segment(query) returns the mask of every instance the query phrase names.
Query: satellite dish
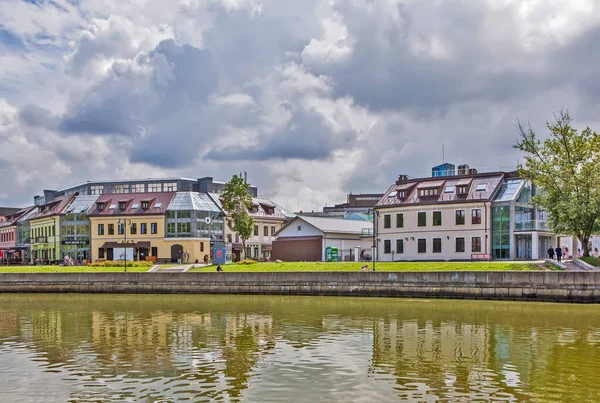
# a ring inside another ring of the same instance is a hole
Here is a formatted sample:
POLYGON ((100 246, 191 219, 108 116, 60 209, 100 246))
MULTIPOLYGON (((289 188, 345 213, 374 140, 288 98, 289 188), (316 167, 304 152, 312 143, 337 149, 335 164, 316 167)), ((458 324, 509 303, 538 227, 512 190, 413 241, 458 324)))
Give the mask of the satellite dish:
POLYGON ((204 222, 207 224, 211 224, 212 221, 210 217, 205 217, 204 222))

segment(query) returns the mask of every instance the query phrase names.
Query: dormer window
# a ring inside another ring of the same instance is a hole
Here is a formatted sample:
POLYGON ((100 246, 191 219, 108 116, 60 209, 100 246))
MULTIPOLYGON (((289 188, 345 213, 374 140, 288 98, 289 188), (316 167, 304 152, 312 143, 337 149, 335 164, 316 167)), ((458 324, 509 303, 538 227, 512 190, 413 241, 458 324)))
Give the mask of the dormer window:
POLYGON ((427 188, 425 189, 419 189, 419 195, 420 197, 437 196, 439 193, 439 188, 427 188))
POLYGON ((97 207, 98 211, 103 211, 104 209, 104 203, 97 203, 97 207))
POLYGON ((145 210, 147 210, 149 207, 149 202, 147 201, 142 201, 141 204, 141 208, 145 210))
POLYGON ((470 186, 457 186, 456 189, 456 193, 459 195, 465 195, 468 193, 469 187, 470 186))
POLYGON ((119 211, 120 209, 122 211, 126 209, 126 203, 124 202, 119 202, 119 211))
POLYGON ((404 191, 398 191, 397 196, 397 197, 401 199, 405 199, 407 196, 407 191, 403 190, 404 191))

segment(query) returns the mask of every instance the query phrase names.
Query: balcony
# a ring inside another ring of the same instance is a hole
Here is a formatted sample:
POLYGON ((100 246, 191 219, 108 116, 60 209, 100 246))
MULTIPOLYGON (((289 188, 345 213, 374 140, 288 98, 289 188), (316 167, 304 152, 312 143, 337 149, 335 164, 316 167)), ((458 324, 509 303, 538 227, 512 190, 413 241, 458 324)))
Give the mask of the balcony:
POLYGON ((34 238, 34 243, 48 243, 48 241, 47 237, 43 236, 42 237, 38 237, 34 238))
POLYGON ((548 222, 543 220, 529 220, 527 221, 515 222, 515 231, 549 231, 550 227, 548 222))

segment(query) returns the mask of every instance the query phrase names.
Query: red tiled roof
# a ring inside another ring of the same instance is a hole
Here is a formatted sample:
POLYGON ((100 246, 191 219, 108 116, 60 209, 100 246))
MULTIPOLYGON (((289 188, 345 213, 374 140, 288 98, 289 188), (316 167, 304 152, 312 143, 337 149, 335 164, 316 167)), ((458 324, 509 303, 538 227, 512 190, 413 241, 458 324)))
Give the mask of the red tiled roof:
POLYGON ((145 193, 117 194, 104 194, 99 197, 94 205, 87 214, 90 216, 112 216, 135 215, 161 215, 165 213, 169 204, 177 192, 158 192, 156 193, 145 193), (126 202, 126 208, 120 211, 118 203, 126 202), (142 209, 142 202, 149 202, 149 209, 142 209), (98 210, 98 204, 104 204, 104 209, 98 210), (115 209, 108 209, 113 204, 117 205, 115 209))
POLYGON ((32 220, 61 214, 71 203, 75 198, 77 194, 68 195, 57 197, 51 200, 47 203, 45 205, 36 207, 38 211, 30 216, 29 219, 32 220), (40 208, 44 208, 43 212, 40 208))
POLYGON ((0 222, 0 228, 4 228, 16 225, 19 220, 20 219, 25 215, 32 210, 33 206, 30 206, 8 216, 6 216, 6 221, 2 222, 0 222))
POLYGON ((379 201, 376 207, 380 208, 385 207, 411 205, 447 203, 458 203, 478 201, 491 201, 502 184, 505 174, 500 172, 485 174, 477 174, 465 177, 448 177, 443 180, 432 180, 431 178, 419 180, 412 180, 406 183, 398 184, 394 183, 379 201), (446 186, 452 186, 456 187, 459 183, 463 185, 473 183, 466 195, 457 195, 456 191, 449 193, 442 191, 436 196, 418 197, 418 189, 437 187, 441 187, 445 183, 446 186), (406 198, 399 199, 398 197, 394 196, 389 197, 391 193, 398 190, 400 186, 404 186, 408 193, 406 198), (477 185, 487 184, 485 190, 477 191, 477 185), (412 190, 407 189, 409 184, 413 187, 412 190))

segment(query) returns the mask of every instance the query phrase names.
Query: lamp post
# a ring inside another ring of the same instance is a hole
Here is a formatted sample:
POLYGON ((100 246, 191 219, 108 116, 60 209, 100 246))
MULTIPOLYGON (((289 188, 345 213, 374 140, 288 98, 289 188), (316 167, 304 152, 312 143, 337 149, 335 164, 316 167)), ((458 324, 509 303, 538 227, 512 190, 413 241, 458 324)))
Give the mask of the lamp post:
POLYGON ((379 214, 377 210, 373 208, 372 213, 373 211, 373 232, 372 230, 373 236, 373 252, 372 250, 373 256, 373 270, 374 272, 376 267, 377 253, 377 241, 376 237, 377 227, 377 218, 379 214))
POLYGON ((56 260, 57 250, 57 240, 56 242, 57 233, 56 228, 57 230, 56 219, 58 218, 59 222, 59 233, 60 231, 60 216, 56 217, 52 216, 51 218, 53 219, 54 225, 54 232, 53 230, 54 236, 53 235, 54 241, 54 260, 56 264, 57 258, 56 260))
POLYGON ((125 219, 119 219, 118 222, 118 226, 122 226, 124 238, 124 243, 123 241, 124 247, 124 272, 127 272, 127 225, 131 225, 131 220, 125 219))

